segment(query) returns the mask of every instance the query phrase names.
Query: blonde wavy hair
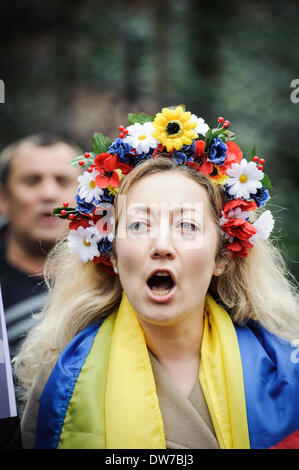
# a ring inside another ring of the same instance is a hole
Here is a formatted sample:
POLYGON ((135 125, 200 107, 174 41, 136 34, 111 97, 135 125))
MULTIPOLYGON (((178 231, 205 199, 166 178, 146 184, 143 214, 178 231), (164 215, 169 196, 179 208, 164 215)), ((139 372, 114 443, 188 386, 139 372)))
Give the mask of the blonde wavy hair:
MULTIPOLYGON (((211 214, 218 228, 219 239, 216 260, 225 259, 226 267, 222 275, 212 278, 209 290, 213 297, 226 308, 234 322, 239 325, 250 319, 256 320, 269 331, 281 337, 291 340, 299 337, 298 291, 295 282, 290 275, 279 249, 269 240, 258 240, 247 258, 234 258, 230 260, 225 249, 225 241, 222 237, 219 220, 225 197, 223 191, 207 177, 185 165, 180 166, 173 159, 160 157, 144 162, 133 169, 121 182, 118 195, 115 199, 115 213, 118 214, 118 196, 127 194, 133 184, 147 175, 159 172, 181 172, 205 188, 209 197, 211 214)), ((38 317, 39 322, 29 333, 18 356, 14 360, 15 372, 21 385, 29 390, 40 367, 46 365, 53 367, 61 351, 76 334, 84 328, 116 310, 121 300, 122 288, 118 276, 109 273, 102 264, 84 263, 68 251, 66 236, 56 244, 48 258, 45 270, 45 277, 49 290, 48 302, 38 317)), ((113 255, 117 256, 113 245, 113 255)))

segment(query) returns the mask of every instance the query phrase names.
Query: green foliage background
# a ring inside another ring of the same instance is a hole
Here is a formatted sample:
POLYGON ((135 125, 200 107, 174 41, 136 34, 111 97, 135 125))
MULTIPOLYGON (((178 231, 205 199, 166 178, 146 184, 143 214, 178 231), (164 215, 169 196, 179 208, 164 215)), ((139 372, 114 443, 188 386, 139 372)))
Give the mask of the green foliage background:
POLYGON ((89 151, 93 132, 100 131, 112 139, 116 136, 118 125, 127 123, 126 117, 129 112, 144 112, 154 115, 162 106, 183 103, 212 127, 220 114, 231 121, 231 128, 237 135, 237 141, 246 156, 250 157, 251 148, 255 145, 259 156, 266 160, 265 171, 270 175, 274 188, 270 203, 276 219, 275 232, 293 273, 299 279, 298 239, 299 235, 298 211, 299 105, 291 102, 291 81, 299 77, 299 34, 298 21, 299 5, 297 0, 275 1, 254 1, 200 2, 195 0, 173 1, 168 0, 64 1, 13 0, 1 3, 1 52, 0 77, 5 83, 6 103, 0 105, 0 147, 28 134, 46 130, 70 138, 89 151))

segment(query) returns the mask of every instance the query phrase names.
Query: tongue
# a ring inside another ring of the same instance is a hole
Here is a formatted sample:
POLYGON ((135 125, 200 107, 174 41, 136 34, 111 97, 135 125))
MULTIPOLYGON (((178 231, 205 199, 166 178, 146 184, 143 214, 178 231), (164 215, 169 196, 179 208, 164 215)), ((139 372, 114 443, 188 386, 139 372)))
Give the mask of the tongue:
POLYGON ((160 285, 158 286, 152 286, 151 289, 156 291, 160 291, 167 290, 169 287, 165 285, 166 286, 160 285))
POLYGON ((172 283, 171 279, 167 276, 155 276, 155 278, 153 282, 152 281, 151 289, 157 291, 167 290, 168 289, 172 287, 172 283))

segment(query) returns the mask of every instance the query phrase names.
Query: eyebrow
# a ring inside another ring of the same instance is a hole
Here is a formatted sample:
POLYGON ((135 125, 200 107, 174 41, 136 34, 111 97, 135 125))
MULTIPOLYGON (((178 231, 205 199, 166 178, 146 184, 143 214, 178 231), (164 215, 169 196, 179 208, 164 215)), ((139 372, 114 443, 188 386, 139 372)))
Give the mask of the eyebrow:
MULTIPOLYGON (((201 211, 197 209, 194 207, 179 206, 179 207, 170 208, 170 212, 172 213, 176 213, 184 211, 191 211, 201 214, 203 213, 202 209, 201 211)), ((156 205, 153 206, 155 207, 147 206, 143 206, 137 207, 130 210, 130 214, 133 213, 140 213, 138 212, 145 213, 150 213, 153 208, 156 209, 156 205)))

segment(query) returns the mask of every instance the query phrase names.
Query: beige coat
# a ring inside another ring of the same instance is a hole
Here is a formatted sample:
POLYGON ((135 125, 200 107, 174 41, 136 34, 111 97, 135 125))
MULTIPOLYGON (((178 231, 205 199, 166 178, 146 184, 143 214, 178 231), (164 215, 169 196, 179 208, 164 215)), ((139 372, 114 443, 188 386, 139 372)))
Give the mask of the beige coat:
POLYGON ((208 409, 200 384, 199 379, 195 384, 189 396, 185 396, 176 386, 167 373, 151 353, 150 356, 151 361, 156 384, 157 393, 161 412, 163 417, 166 445, 167 449, 215 449, 219 448, 208 409))
MULTIPOLYGON (((176 386, 163 368, 150 352, 150 357, 156 384, 157 391, 159 402, 164 424, 166 443, 167 449, 214 449, 219 448, 215 435, 209 412, 198 380, 187 398, 176 386)), ((44 369, 38 376, 25 409, 21 424, 22 428, 22 436, 24 448, 35 449, 35 438, 40 396, 50 373, 50 369, 44 369)))

